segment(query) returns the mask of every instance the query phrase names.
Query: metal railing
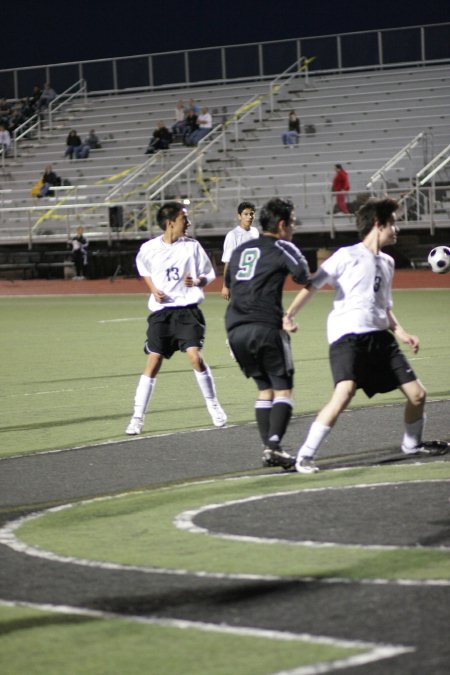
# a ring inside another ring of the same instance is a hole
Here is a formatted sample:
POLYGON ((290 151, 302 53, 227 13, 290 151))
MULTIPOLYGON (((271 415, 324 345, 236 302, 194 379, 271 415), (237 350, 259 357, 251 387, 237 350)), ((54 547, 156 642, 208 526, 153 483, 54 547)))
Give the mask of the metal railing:
POLYGON ((75 98, 81 96, 86 103, 87 97, 87 85, 85 80, 78 80, 67 89, 50 102, 46 111, 39 112, 33 115, 24 122, 13 131, 13 146, 14 158, 17 158, 19 142, 35 133, 38 140, 41 140, 41 135, 43 123, 43 115, 48 115, 48 127, 51 132, 53 128, 53 121, 55 113, 60 110, 75 98))
POLYGON ((87 99, 87 82, 82 78, 70 86, 49 103, 48 108, 48 125, 51 132, 53 129, 53 125, 54 115, 69 103, 80 96, 86 105, 87 99))
POLYGON ((412 186, 412 152, 419 144, 422 140, 422 145, 423 161, 425 161, 425 149, 423 146, 427 139, 427 132, 423 131, 418 134, 402 148, 379 169, 371 176, 369 181, 365 187, 374 194, 379 183, 378 191, 385 192, 387 188, 388 182, 387 174, 395 167, 406 157, 409 159, 410 169, 410 183, 412 186))
POLYGON ((60 90, 69 86, 74 78, 74 71, 78 73, 78 78, 88 80, 91 92, 107 92, 128 91, 158 87, 190 86, 221 81, 227 82, 249 79, 267 79, 284 70, 289 64, 306 54, 313 54, 318 58, 311 68, 315 71, 342 72, 349 70, 387 69, 394 65, 423 65, 449 62, 450 56, 450 23, 441 23, 348 33, 302 37, 273 41, 215 46, 205 48, 133 55, 120 57, 47 64, 0 70, 0 92, 3 97, 18 99, 29 95, 28 86, 30 79, 43 82, 49 81, 60 90))

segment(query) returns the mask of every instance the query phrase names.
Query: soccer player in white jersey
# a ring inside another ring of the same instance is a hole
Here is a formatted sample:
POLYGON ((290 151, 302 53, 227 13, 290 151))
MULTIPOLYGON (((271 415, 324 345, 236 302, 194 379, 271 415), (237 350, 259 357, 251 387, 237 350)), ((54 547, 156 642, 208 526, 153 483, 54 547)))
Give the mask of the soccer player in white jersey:
POLYGON ((239 224, 227 233, 224 241, 222 259, 224 264, 223 277, 224 281, 221 293, 225 300, 230 300, 230 291, 225 282, 226 273, 232 254, 237 247, 243 243, 259 237, 259 232, 257 228, 252 226, 255 216, 255 206, 252 202, 244 201, 239 204, 237 209, 239 224))
POLYGON ((422 444, 426 392, 397 343, 396 338, 410 347, 414 355, 419 351, 419 338, 404 331, 392 311, 392 282, 394 271, 394 259, 380 249, 396 243, 398 229, 396 222, 397 202, 389 198, 368 200, 357 212, 357 228, 362 241, 355 245, 340 248, 322 264, 307 286, 298 293, 285 314, 283 325, 285 330, 293 332, 298 329, 292 318, 326 282, 336 289, 333 308, 328 318, 327 334, 330 345, 329 356, 335 387, 331 399, 318 414, 297 454, 296 469, 299 473, 308 474, 319 471, 313 457, 337 420, 341 412, 347 407, 358 388, 362 388, 368 397, 400 388, 406 399, 404 418, 405 427, 401 445, 402 452, 408 456, 428 452, 422 444))
POLYGON ((215 426, 220 427, 225 425, 227 417, 217 399, 213 377, 201 354, 205 333, 205 320, 199 305, 204 299, 204 287, 215 279, 215 273, 208 257, 199 242, 185 235, 190 224, 186 208, 180 202, 167 202, 158 210, 157 221, 163 231, 162 235, 148 241, 141 246, 136 258, 137 269, 150 291, 148 306, 151 313, 148 319, 147 338, 144 349, 147 356, 147 362, 136 389, 133 415, 126 430, 127 435, 141 434, 145 413, 156 383, 156 378, 164 359, 168 359, 178 350, 185 352, 190 362, 210 415, 215 426))

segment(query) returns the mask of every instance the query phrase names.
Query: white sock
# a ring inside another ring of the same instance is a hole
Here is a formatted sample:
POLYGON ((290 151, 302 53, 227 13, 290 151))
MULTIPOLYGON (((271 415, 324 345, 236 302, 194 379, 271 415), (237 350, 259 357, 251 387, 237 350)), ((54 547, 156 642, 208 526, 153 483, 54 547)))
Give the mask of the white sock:
POLYGON ((423 431, 425 424, 426 417, 424 416, 416 421, 412 423, 405 423, 405 428, 402 440, 402 449, 406 452, 415 448, 421 444, 423 431))
POLYGON ((311 426, 305 441, 298 451, 298 457, 306 457, 310 458, 314 456, 319 447, 330 431, 331 427, 326 426, 316 421, 314 421, 311 426))
POLYGON ((216 397, 215 385, 213 377, 209 367, 207 366, 205 371, 201 372, 194 370, 195 375, 200 389, 205 400, 208 399, 212 399, 216 397))
POLYGON ((156 378, 151 378, 143 374, 140 378, 138 384, 135 394, 134 405, 134 411, 133 416, 142 419, 144 416, 156 382, 156 378))

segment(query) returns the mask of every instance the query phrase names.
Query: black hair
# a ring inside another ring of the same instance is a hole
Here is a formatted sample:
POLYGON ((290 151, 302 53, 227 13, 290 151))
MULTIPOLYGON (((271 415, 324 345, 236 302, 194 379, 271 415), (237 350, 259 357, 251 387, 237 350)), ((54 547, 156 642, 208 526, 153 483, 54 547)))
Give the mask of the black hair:
POLYGON ((262 207, 259 218, 261 227, 264 232, 276 233, 278 224, 280 220, 284 220, 287 224, 291 217, 294 207, 293 203, 289 199, 279 198, 277 197, 270 200, 262 207))
POLYGON ((398 202, 391 198, 369 198, 359 209, 356 214, 356 226, 361 240, 364 239, 366 235, 370 232, 376 221, 381 225, 386 225, 388 221, 396 210, 398 210, 399 206, 398 202))
POLYGON ((249 201, 242 201, 238 206, 237 210, 238 214, 240 214, 246 209, 250 209, 254 211, 256 210, 255 204, 249 201))
POLYGON ((180 202, 175 201, 171 201, 164 204, 160 207, 157 213, 157 222, 160 228, 165 231, 166 230, 167 220, 174 221, 178 215, 178 214, 185 206, 180 202))

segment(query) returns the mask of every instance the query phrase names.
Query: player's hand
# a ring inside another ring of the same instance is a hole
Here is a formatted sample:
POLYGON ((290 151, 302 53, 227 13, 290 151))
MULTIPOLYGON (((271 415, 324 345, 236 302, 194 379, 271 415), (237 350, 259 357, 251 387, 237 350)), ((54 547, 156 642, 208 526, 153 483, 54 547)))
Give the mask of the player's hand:
POLYGON ((416 354, 419 350, 420 342, 419 344, 419 339, 417 336, 411 335, 407 335, 407 340, 405 341, 409 346, 414 354, 416 354))
POLYGON ((283 317, 283 330, 294 333, 298 331, 298 326, 294 321, 293 319, 285 315, 283 317))
POLYGON ((225 286, 223 286, 221 292, 222 297, 226 300, 228 301, 230 298, 230 289, 225 286))
POLYGON ((201 287, 202 285, 202 278, 194 278, 189 274, 185 276, 184 281, 186 286, 189 287, 201 287))
POLYGON ((165 300, 166 296, 164 292, 159 290, 155 288, 152 292, 156 302, 161 303, 165 300))

